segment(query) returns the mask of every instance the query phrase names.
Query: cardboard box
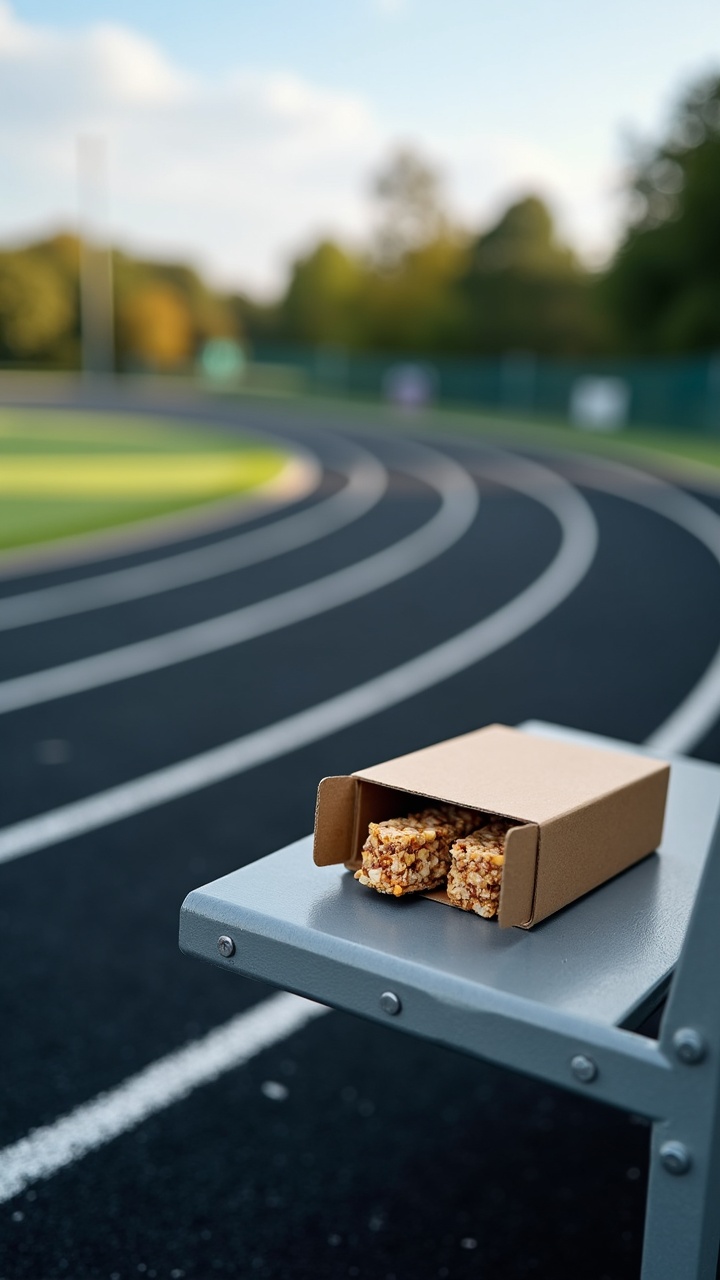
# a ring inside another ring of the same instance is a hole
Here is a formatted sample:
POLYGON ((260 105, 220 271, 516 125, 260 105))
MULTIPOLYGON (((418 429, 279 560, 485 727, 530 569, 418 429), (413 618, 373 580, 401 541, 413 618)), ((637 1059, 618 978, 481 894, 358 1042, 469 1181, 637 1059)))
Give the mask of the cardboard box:
MULTIPOLYGON (((651 758, 543 739, 506 726, 494 725, 346 776, 325 778, 319 786, 315 825, 314 860, 319 866, 340 863, 355 871, 361 864, 361 852, 369 823, 423 809, 425 799, 449 802, 518 821, 508 832, 498 919, 501 926, 531 927, 655 850, 661 838, 670 766, 651 758)), ((448 904, 443 890, 425 895, 448 904)))

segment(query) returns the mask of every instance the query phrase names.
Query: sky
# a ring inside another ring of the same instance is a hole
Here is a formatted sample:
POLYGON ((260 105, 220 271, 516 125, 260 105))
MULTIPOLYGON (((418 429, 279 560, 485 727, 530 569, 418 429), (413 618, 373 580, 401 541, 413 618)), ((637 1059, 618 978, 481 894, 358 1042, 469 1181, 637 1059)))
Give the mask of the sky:
POLYGON ((398 145, 411 145, 441 171, 451 213, 468 228, 487 226, 509 201, 534 190, 548 199, 564 235, 594 264, 609 256, 620 234, 623 213, 622 186, 630 152, 628 138, 660 138, 678 97, 694 78, 720 69, 720 11, 716 0, 529 0, 512 6, 505 0, 217 0, 205 5, 176 0, 0 0, 0 242, 15 244, 52 230, 77 226, 77 139, 105 138, 109 197, 106 234, 132 252, 192 262, 216 284, 269 297, 281 287, 292 259, 325 234, 360 246, 370 231, 372 176, 398 145))

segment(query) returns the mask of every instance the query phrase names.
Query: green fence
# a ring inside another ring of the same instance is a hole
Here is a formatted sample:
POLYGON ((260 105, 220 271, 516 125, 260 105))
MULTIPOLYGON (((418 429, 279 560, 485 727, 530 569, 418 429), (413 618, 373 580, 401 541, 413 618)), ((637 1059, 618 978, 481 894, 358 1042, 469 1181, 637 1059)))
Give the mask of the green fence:
MULTIPOLYGON (((510 413, 549 415, 563 418, 582 417, 586 405, 611 405, 614 396, 617 426, 627 423, 711 434, 720 433, 720 355, 671 360, 555 361, 541 359, 522 352, 495 358, 464 359, 400 357, 349 353, 340 349, 267 346, 256 349, 252 356, 256 365, 291 370, 301 386, 316 393, 384 398, 391 394, 399 369, 419 371, 435 403, 471 406, 510 413)), ((613 425, 612 412, 604 425, 613 425)), ((601 413, 596 425, 603 425, 601 413)), ((593 425, 591 411, 587 423, 593 425)))

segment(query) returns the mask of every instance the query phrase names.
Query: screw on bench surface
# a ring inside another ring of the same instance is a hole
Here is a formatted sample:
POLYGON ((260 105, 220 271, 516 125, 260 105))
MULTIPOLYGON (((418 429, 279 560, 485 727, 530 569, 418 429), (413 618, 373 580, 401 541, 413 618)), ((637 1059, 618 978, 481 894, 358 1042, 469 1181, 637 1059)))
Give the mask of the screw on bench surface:
POLYGON ((678 1029, 673 1036, 672 1041, 677 1057, 684 1063, 690 1065, 696 1064, 702 1061, 706 1055, 707 1048, 702 1036, 696 1029, 686 1027, 678 1029))
POLYGON ((387 991, 381 994, 379 1003, 382 1010, 387 1014, 393 1016, 399 1014, 402 1008, 401 1001, 395 992, 387 991))
POLYGON ((663 1166, 668 1172, 674 1175, 682 1175, 687 1173, 691 1166, 691 1157, 687 1148, 683 1143, 673 1140, 665 1142, 660 1148, 660 1159, 663 1166))
POLYGON ((584 1083, 590 1083, 595 1079, 598 1073, 598 1069, 596 1063, 590 1058, 583 1054, 578 1054, 573 1057, 570 1064, 573 1075, 580 1081, 584 1083))
POLYGON ((230 958, 235 952, 235 944, 232 938, 227 935, 221 935, 218 939, 217 946, 219 953, 225 958, 230 958))

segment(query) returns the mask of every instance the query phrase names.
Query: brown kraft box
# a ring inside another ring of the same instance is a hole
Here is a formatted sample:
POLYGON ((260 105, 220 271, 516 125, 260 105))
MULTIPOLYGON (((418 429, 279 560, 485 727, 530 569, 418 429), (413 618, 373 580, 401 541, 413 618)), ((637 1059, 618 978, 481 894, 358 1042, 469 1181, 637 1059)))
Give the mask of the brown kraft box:
MULTIPOLYGON (((654 851, 660 843, 670 767, 652 758, 544 739, 503 725, 492 725, 346 776, 324 778, 319 787, 315 822, 314 859, 319 866, 341 863, 354 872, 361 864, 361 851, 370 823, 423 809, 426 800, 439 800, 517 821, 507 832, 498 924, 529 928, 654 851)), ((425 895, 447 904, 444 890, 425 895)), ((358 892, 374 892, 358 886, 358 892)))

